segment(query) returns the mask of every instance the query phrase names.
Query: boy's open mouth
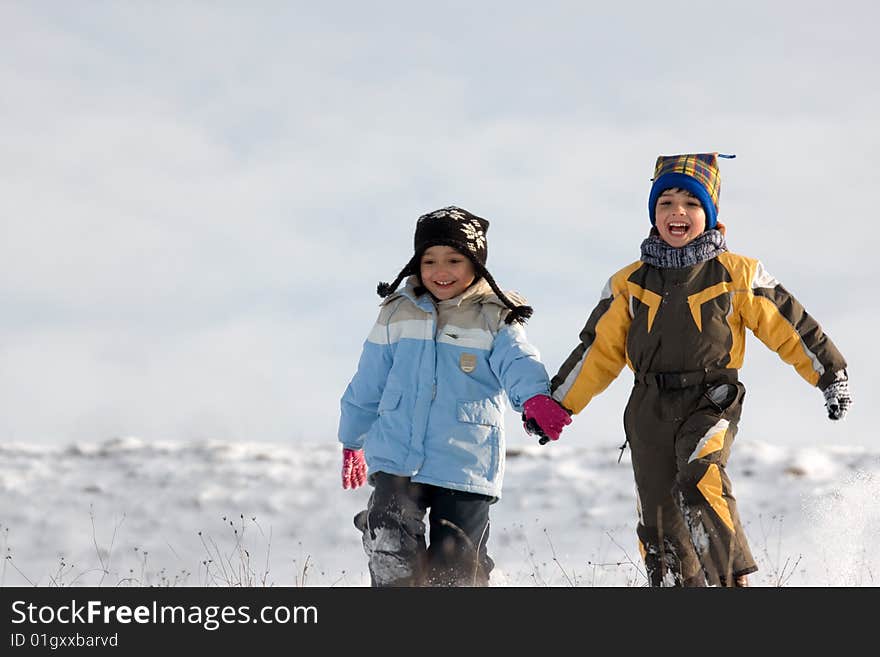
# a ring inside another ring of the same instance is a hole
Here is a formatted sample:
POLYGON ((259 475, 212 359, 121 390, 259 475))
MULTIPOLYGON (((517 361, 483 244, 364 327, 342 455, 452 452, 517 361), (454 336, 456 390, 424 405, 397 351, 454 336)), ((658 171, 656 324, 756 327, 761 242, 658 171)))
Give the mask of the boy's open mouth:
POLYGON ((690 227, 689 224, 682 222, 672 222, 667 225, 667 227, 670 233, 675 236, 682 237, 686 235, 690 227))
POLYGON ((447 287, 452 285, 456 282, 454 281, 434 281, 434 284, 438 286, 439 287, 447 287))

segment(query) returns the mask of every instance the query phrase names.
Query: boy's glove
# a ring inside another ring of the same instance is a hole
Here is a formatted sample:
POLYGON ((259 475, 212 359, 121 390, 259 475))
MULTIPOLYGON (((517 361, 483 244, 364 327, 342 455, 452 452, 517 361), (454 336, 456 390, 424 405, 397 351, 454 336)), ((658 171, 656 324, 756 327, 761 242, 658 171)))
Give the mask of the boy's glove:
POLYGON ((824 396, 829 419, 834 420, 839 420, 843 419, 853 402, 848 387, 848 380, 844 378, 838 380, 831 384, 822 391, 824 396))
POLYGON ((558 440, 564 427, 571 423, 571 418, 569 412, 550 396, 544 395, 534 395, 523 404, 523 411, 522 418, 526 432, 531 435, 536 433, 541 437, 539 443, 543 444, 550 440, 558 440))
POLYGON ((343 448, 342 485, 343 489, 355 489, 363 485, 366 481, 366 472, 367 468, 365 463, 363 450, 354 450, 347 448, 343 448))

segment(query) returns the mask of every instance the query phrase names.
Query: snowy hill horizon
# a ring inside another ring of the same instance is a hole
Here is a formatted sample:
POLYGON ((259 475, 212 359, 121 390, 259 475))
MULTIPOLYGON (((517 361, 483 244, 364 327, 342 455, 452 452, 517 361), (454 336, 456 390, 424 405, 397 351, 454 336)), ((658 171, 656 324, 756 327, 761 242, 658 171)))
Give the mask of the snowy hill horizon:
MULTIPOLYGON (((133 437, 61 445, 5 444, 0 447, 0 528, 5 556, 0 586, 296 586, 351 587, 370 585, 365 558, 351 519, 367 502, 369 487, 344 492, 339 483, 340 450, 335 442, 308 445, 261 442, 155 442, 133 437)), ((496 563, 490 586, 646 586, 635 537, 635 496, 628 450, 620 455, 615 441, 561 442, 541 447, 517 436, 509 440, 503 498, 492 508, 489 551, 496 563)), ((880 449, 840 445, 800 448, 739 439, 728 466, 744 522, 760 571, 751 577, 752 586, 877 586, 880 575, 880 557, 876 548, 880 534, 880 449)))

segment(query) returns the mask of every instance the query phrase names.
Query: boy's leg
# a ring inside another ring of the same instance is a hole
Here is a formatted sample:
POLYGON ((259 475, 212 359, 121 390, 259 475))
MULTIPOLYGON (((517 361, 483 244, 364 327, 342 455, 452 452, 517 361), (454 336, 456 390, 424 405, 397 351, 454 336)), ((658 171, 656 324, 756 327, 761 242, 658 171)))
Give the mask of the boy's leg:
POLYGON ((487 553, 487 544, 489 533, 489 506, 495 499, 489 496, 439 487, 429 486, 430 490, 430 537, 428 551, 428 568, 426 584, 433 586, 487 586, 494 563, 487 553))
POLYGON ((703 586, 705 581, 682 514, 671 493, 675 481, 676 469, 674 438, 678 422, 671 418, 669 406, 658 397, 657 387, 635 386, 625 412, 624 422, 631 455, 636 486, 639 520, 637 529, 640 551, 645 563, 649 586, 703 586))
POLYGON ((757 570, 741 522, 726 465, 738 426, 745 390, 741 383, 723 383, 710 389, 695 403, 695 411, 682 425, 676 443, 676 456, 678 463, 675 497, 680 506, 708 583, 717 586, 733 585, 737 577, 757 570))
POLYGON ((650 450, 633 449, 632 456, 636 477, 639 517, 637 532, 640 548, 645 564, 649 586, 705 586, 705 580, 684 519, 670 492, 675 476, 674 467, 667 467, 666 462, 656 459, 656 453, 652 456, 650 450))
POLYGON ((411 483, 410 478, 379 472, 372 475, 375 488, 370 497, 367 510, 355 515, 355 524, 363 533, 363 544, 368 560, 372 587, 396 587, 419 586, 423 585, 426 557, 425 525, 423 520, 426 510, 425 485, 411 483))

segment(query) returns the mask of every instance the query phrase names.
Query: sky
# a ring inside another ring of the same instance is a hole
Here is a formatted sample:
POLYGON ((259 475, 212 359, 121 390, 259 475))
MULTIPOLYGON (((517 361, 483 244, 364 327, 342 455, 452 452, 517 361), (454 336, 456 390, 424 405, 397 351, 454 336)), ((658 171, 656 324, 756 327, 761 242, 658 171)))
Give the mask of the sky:
MULTIPOLYGON (((871 2, 807 3, 793 11, 784 3, 443 2, 258 2, 3 2, 0 6, 0 122, 0 443, 59 445, 133 435, 145 441, 265 441, 293 445, 336 441, 340 399, 378 310, 377 282, 391 280, 411 255, 414 221, 423 213, 454 203, 490 220, 488 268, 502 287, 524 294, 536 310, 526 329, 552 376, 565 360, 610 274, 636 259, 649 226, 646 203, 656 155, 713 150, 738 156, 722 162, 720 213, 732 251, 758 258, 816 317, 847 358, 855 404, 844 423, 825 420, 822 396, 751 336, 741 377, 749 390, 739 436, 784 445, 874 445, 876 433, 869 410, 878 398, 873 328, 879 318, 872 287, 872 207, 879 151, 876 8, 871 2)), ((582 445, 622 442, 622 413, 631 380, 626 371, 567 428, 564 439, 582 445)), ((526 442, 509 410, 511 443, 526 442)))
MULTIPOLYGON (((362 587, 371 585, 365 553, 351 518, 366 505, 370 487, 342 490, 337 449, 328 441, 314 441, 307 446, 256 442, 200 441, 154 441, 130 437, 66 445, 0 444, 0 550, 0 586, 134 586, 289 586, 362 587)), ((491 507, 487 550, 496 564, 489 581, 491 587, 644 587, 647 583, 635 533, 637 513, 629 450, 618 460, 614 444, 562 442, 541 446, 531 440, 507 451, 503 498, 491 507)), ((877 587, 880 574, 880 448, 847 446, 793 447, 739 438, 728 468, 744 530, 759 570, 748 579, 752 587, 877 587)))

